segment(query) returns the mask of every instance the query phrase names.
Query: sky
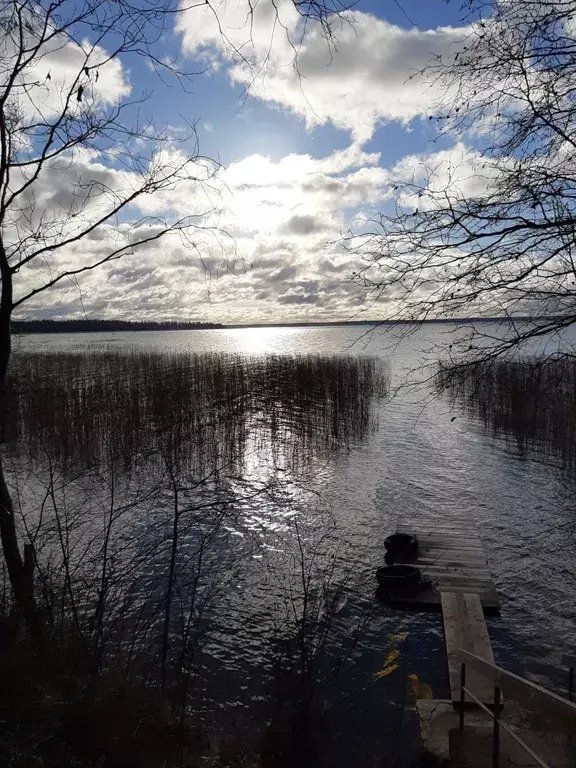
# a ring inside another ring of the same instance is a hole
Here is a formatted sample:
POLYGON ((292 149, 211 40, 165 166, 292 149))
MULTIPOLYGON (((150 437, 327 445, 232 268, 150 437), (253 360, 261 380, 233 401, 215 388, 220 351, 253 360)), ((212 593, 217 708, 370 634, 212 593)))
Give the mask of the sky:
MULTIPOLYGON (((189 135, 193 124, 202 158, 197 175, 169 193, 150 195, 107 228, 98 228, 87 241, 73 247, 58 264, 45 259, 18 274, 17 295, 25 295, 62 265, 79 264, 108 245, 113 225, 119 230, 142 217, 194 215, 197 227, 184 238, 175 235, 105 265, 77 279, 60 281, 53 289, 34 295, 18 308, 18 317, 85 317, 211 321, 236 324, 377 319, 393 315, 394 296, 386 296, 377 304, 366 304, 364 291, 350 279, 358 264, 341 243, 347 232, 366 229, 372 216, 392 206, 394 179, 410 177, 425 163, 448 164, 461 160, 470 150, 456 137, 438 135, 438 123, 430 118, 441 95, 437 87, 417 74, 435 55, 453 52, 465 34, 459 3, 436 0, 360 0, 335 31, 335 40, 329 45, 314 21, 302 33, 302 22, 289 0, 278 3, 279 20, 270 0, 258 0, 252 25, 248 24, 247 0, 227 0, 190 9, 175 18, 155 46, 158 57, 197 74, 183 87, 168 76, 159 77, 149 61, 132 54, 104 66, 98 85, 92 85, 104 101, 145 99, 132 112, 167 132, 170 140, 164 150, 167 164, 196 145, 189 135)), ((132 182, 110 146, 101 152, 79 151, 74 158, 74 179, 104 179, 109 188, 132 182)), ((36 207, 51 211, 70 194, 70 167, 55 164, 35 187, 36 207)), ((51 83, 65 77, 76 54, 70 49, 56 52, 41 63, 43 77, 50 71, 51 83)))

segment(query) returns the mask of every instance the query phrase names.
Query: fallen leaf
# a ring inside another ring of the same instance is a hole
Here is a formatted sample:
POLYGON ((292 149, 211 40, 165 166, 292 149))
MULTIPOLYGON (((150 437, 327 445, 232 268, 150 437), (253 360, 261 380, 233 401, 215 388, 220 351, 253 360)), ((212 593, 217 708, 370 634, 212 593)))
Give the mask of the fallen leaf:
POLYGON ((385 667, 374 675, 374 680, 379 680, 387 676, 396 670, 400 666, 397 664, 393 664, 385 667))
POLYGON ((433 692, 430 686, 421 682, 416 674, 412 673, 408 677, 410 681, 411 692, 414 699, 418 700, 423 699, 429 699, 433 698, 433 692))
POLYGON ((385 661, 385 666, 387 666, 393 662, 397 659, 399 655, 399 651, 396 649, 394 649, 387 654, 385 661))

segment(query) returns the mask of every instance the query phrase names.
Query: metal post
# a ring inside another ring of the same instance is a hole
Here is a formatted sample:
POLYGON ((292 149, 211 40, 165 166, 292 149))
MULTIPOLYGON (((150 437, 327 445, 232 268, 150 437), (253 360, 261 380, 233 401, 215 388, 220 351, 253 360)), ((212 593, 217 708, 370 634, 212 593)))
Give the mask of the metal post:
POLYGON ((463 731, 464 727, 464 714, 465 694, 466 672, 466 664, 461 662, 461 670, 460 693, 460 709, 459 718, 460 716, 459 724, 460 730, 463 731))
POLYGON ((574 667, 571 666, 569 670, 569 700, 572 701, 574 700, 574 667))
POLYGON ((493 768, 499 768, 500 731, 500 726, 499 724, 501 708, 501 690, 499 686, 495 686, 494 691, 494 720, 493 743, 493 768))

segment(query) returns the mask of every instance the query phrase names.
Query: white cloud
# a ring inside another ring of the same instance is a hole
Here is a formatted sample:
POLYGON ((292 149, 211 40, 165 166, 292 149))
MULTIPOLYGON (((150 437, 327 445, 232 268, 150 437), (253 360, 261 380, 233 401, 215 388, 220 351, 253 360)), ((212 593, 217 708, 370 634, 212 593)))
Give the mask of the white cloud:
POLYGON ((379 123, 394 120, 406 123, 417 116, 428 114, 441 92, 417 74, 428 64, 433 54, 450 54, 463 36, 463 29, 445 27, 429 30, 403 29, 369 14, 358 12, 347 13, 337 36, 337 45, 328 47, 318 23, 309 22, 304 27, 290 0, 278 3, 262 0, 255 5, 255 13, 251 24, 247 2, 222 0, 215 8, 195 9, 180 16, 176 29, 182 36, 182 49, 188 55, 203 54, 211 60, 227 62, 231 79, 249 89, 251 95, 263 101, 280 105, 304 119, 309 129, 327 122, 350 132, 355 142, 362 143, 369 139, 379 123), (275 16, 275 5, 278 9, 278 21, 275 16))
POLYGON ((401 185, 405 184, 397 197, 399 205, 405 208, 417 207, 421 210, 445 204, 447 194, 454 204, 460 201, 483 197, 492 191, 500 173, 497 164, 488 157, 458 141, 453 147, 436 152, 405 156, 390 170, 390 178, 401 185))
MULTIPOLYGON (((181 183, 176 190, 148 196, 139 200, 138 205, 143 212, 151 215, 158 210, 171 210, 178 216, 202 214, 211 224, 232 230, 238 234, 273 233, 294 216, 322 213, 331 217, 340 217, 346 210, 383 200, 383 187, 388 181, 388 172, 376 164, 379 158, 377 153, 366 153, 353 146, 346 150, 339 150, 324 158, 316 158, 306 154, 290 154, 275 162, 266 156, 255 154, 233 163, 217 172, 213 166, 193 166, 190 172, 194 179, 187 183, 181 183), (205 178, 206 184, 198 185, 196 177, 205 178), (363 162, 371 164, 358 167, 363 162)), ((165 154, 167 164, 176 165, 181 158, 178 151, 165 154)))
MULTIPOLYGON (((17 105, 25 121, 41 117, 49 119, 65 110, 72 115, 96 106, 115 104, 130 95, 131 87, 120 59, 111 56, 103 47, 85 41, 81 44, 71 42, 64 35, 56 35, 42 46, 29 65, 25 67, 13 87, 13 103, 17 105), (78 91, 81 86, 82 92, 79 100, 78 91)), ((10 35, 4 35, 0 43, 0 57, 4 64, 0 78, 0 88, 5 85, 17 59, 18 47, 10 35)), ((36 44, 31 30, 29 45, 36 44)))
MULTIPOLYGON (((208 188, 191 180, 181 183, 174 191, 143 197, 129 219, 98 228, 86 239, 56 255, 52 254, 19 271, 16 283, 17 297, 29 292, 62 269, 89 263, 148 231, 153 224, 137 224, 140 216, 162 212, 169 217, 198 212, 197 228, 183 237, 172 235, 72 281, 66 280, 21 306, 20 315, 37 315, 46 310, 53 315, 67 316, 86 311, 90 316, 145 317, 194 317, 233 322, 320 317, 337 319, 354 315, 362 299, 360 290, 345 280, 355 267, 337 244, 341 230, 348 225, 346 211, 381 201, 387 194, 388 173, 376 165, 378 157, 354 147, 317 159, 307 155, 290 155, 277 162, 257 154, 233 164, 213 177, 208 188), (212 292, 208 295, 207 284, 218 276, 212 292), (232 261, 235 265, 233 272, 226 269, 232 261)), ((36 185, 35 196, 46 216, 70 205, 73 194, 72 178, 99 180, 117 194, 135 181, 128 172, 109 169, 95 153, 83 153, 71 167, 47 168, 41 186, 36 185)), ((167 150, 161 164, 178 163, 178 152, 167 150)), ((89 206, 84 212, 93 215, 98 209, 89 206)))

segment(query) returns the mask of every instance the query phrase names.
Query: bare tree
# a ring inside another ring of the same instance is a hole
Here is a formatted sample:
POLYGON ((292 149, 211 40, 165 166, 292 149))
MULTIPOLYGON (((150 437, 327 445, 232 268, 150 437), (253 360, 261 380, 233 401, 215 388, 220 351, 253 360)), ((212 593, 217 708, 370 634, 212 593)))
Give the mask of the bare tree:
POLYGON ((535 339, 571 326, 576 319, 576 105, 574 87, 576 64, 576 3, 571 0, 475 0, 469 4, 460 42, 444 57, 437 57, 420 76, 424 84, 441 89, 442 98, 428 120, 438 125, 440 136, 459 140, 454 148, 400 162, 391 185, 389 209, 375 216, 362 233, 346 238, 345 245, 360 261, 353 279, 365 288, 369 303, 385 301, 393 319, 418 322, 428 319, 506 317, 501 331, 488 333, 484 325, 469 326, 450 350, 456 365, 492 359, 535 339))
MULTIPOLYGON (((171 237, 180 236, 188 249, 195 246, 188 233, 204 225, 212 205, 185 216, 147 214, 149 199, 159 195, 163 200, 181 184, 188 184, 191 195, 197 187, 209 185, 218 165, 199 155, 193 123, 188 134, 176 140, 170 131, 138 116, 147 94, 133 98, 124 76, 123 63, 135 57, 146 60, 164 81, 169 78, 185 86, 193 74, 177 68, 156 50, 163 34, 172 28, 176 16, 208 3, 171 0, 137 3, 100 0, 8 0, 0 11, 0 309, 0 398, 4 395, 11 352, 11 317, 30 300, 68 280, 75 282, 85 273, 171 237)), ((32 635, 38 640, 41 630, 33 592, 19 547, 12 499, 0 464, 0 530, 3 552, 15 598, 32 635)), ((334 34, 333 20, 344 7, 339 0, 291 0, 306 24, 319 22, 329 42, 334 34)), ((258 3, 245 3, 248 21, 258 3)))

